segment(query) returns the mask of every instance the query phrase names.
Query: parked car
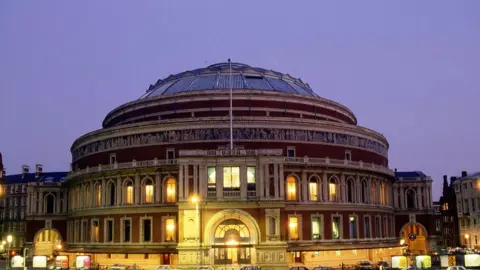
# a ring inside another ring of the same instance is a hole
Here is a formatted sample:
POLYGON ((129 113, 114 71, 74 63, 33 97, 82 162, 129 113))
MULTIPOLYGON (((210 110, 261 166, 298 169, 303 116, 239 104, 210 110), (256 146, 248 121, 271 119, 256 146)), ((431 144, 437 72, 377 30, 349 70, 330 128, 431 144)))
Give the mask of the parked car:
POLYGON ((450 266, 445 270, 465 270, 467 269, 463 266, 450 266))
POLYGON ((258 266, 244 266, 239 270, 260 270, 260 267, 258 266))
POLYGON ((335 270, 331 267, 327 266, 317 266, 312 269, 314 270, 335 270))
POLYGON ((309 269, 303 266, 293 266, 295 267, 291 267, 290 270, 307 270, 309 269))
POLYGON ((369 270, 373 269, 373 266, 371 262, 367 261, 359 261, 356 266, 356 269, 359 270, 369 270))

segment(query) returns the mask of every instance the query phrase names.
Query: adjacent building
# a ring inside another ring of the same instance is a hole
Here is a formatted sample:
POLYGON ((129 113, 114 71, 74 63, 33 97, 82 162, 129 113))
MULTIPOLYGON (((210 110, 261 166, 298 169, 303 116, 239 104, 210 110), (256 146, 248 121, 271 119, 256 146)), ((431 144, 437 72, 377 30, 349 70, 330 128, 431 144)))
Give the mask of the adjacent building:
POLYGON ((480 234, 480 191, 479 193, 480 185, 480 172, 469 174, 465 171, 463 171, 461 176, 453 181, 453 185, 455 193, 459 226, 459 236, 461 245, 469 248, 473 248, 477 249, 480 248, 479 240, 480 234))
MULTIPOLYGON (((198 264, 219 265, 235 269, 244 264, 256 264, 265 269, 286 269, 293 264, 337 266, 341 263, 353 264, 360 260, 377 261, 401 253, 398 232, 408 224, 415 224, 418 231, 432 228, 429 224, 418 226, 432 210, 431 180, 412 181, 396 176, 388 167, 388 140, 378 132, 357 125, 356 116, 345 106, 317 95, 308 84, 287 74, 237 63, 221 63, 203 68, 182 72, 157 81, 138 99, 120 106, 106 116, 102 128, 80 137, 72 144, 72 170, 64 184, 28 189, 27 232, 26 242, 32 245, 35 254, 41 254, 46 249, 36 248, 39 235, 56 233, 58 241, 50 244, 53 250, 60 241, 59 252, 74 261, 75 255, 91 255, 95 262, 102 265, 138 263, 141 267, 154 269, 161 264, 174 265, 181 269, 193 268, 198 264), (394 218, 403 214, 407 217, 397 224, 394 218), (402 213, 396 213, 394 206, 402 207, 402 213), (413 216, 405 213, 412 209, 416 211, 413 216)), ((418 236, 433 241, 434 236, 419 232, 418 236)))
MULTIPOLYGON (((6 239, 6 235, 12 235, 11 249, 18 251, 25 247, 27 236, 27 206, 29 202, 29 190, 35 190, 47 183, 58 181, 65 181, 66 172, 44 172, 41 164, 36 164, 34 173, 30 171, 29 165, 22 165, 22 174, 10 175, 4 175, 2 185, 3 195, 0 199, 0 234, 2 239, 6 239)), ((49 240, 42 235, 36 240, 46 242, 49 240)), ((37 233, 36 228, 29 228, 28 233, 37 233)), ((49 205, 49 201, 42 201, 41 204, 49 205)), ((43 219, 43 215, 39 218, 43 219)), ((47 254, 52 255, 51 252, 47 254)))
POLYGON ((411 254, 428 254, 429 251, 436 251, 438 247, 437 245, 442 242, 441 237, 441 216, 439 204, 432 201, 432 178, 419 171, 409 171, 401 172, 395 170, 395 181, 393 185, 393 203, 395 210, 395 231, 400 233, 399 237, 411 254))
POLYGON ((442 225, 442 244, 444 248, 453 247, 457 247, 461 246, 459 230, 458 214, 457 209, 457 203, 456 194, 452 183, 456 180, 456 177, 451 177, 449 183, 447 175, 443 175, 443 186, 442 195, 439 200, 440 206, 442 225))

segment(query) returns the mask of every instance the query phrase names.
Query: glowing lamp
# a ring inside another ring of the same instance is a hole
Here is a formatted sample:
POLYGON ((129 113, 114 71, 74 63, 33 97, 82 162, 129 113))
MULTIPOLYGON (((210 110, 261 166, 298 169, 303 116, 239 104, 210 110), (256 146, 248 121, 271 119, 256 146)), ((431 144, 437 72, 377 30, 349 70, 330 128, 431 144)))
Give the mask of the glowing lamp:
POLYGON ((404 245, 405 244, 405 240, 403 239, 400 240, 400 245, 404 245))
POLYGON ((192 203, 197 203, 199 200, 197 196, 193 196, 191 199, 192 203))
POLYGON ((13 239, 12 235, 8 235, 7 238, 7 242, 10 243, 11 243, 13 239))
POLYGON ((469 239, 469 234, 465 234, 465 239, 469 239))

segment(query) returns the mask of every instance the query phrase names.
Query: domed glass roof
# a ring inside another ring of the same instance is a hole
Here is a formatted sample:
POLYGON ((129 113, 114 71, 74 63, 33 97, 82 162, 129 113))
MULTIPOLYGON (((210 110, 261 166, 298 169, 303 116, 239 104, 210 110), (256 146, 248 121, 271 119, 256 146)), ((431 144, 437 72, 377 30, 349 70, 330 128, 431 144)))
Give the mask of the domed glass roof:
POLYGON ((213 64, 205 68, 201 68, 172 75, 162 80, 158 80, 155 85, 151 85, 147 91, 140 99, 149 98, 158 96, 190 91, 207 90, 228 90, 231 86, 233 90, 248 89, 257 90, 274 91, 318 97, 309 86, 309 85, 289 75, 266 69, 254 67, 239 63, 226 63, 213 64), (230 64, 232 77, 230 82, 230 64))

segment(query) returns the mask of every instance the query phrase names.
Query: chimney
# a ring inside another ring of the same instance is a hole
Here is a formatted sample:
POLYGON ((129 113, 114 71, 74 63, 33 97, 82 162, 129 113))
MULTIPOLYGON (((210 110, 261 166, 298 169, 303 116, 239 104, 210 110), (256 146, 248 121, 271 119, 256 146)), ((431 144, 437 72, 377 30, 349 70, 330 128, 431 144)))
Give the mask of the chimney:
POLYGON ((36 177, 42 176, 41 175, 43 172, 43 166, 40 164, 36 164, 36 177))
POLYGON ((462 171, 461 176, 462 174, 462 178, 467 177, 467 171, 462 171))
POLYGON ((394 172, 397 173, 397 168, 396 169, 395 167, 394 172))
POLYGON ((454 184, 452 183, 458 178, 453 176, 451 177, 450 178, 450 185, 454 184))
POLYGON ((22 175, 23 177, 27 174, 29 173, 29 166, 27 165, 22 165, 22 175))

